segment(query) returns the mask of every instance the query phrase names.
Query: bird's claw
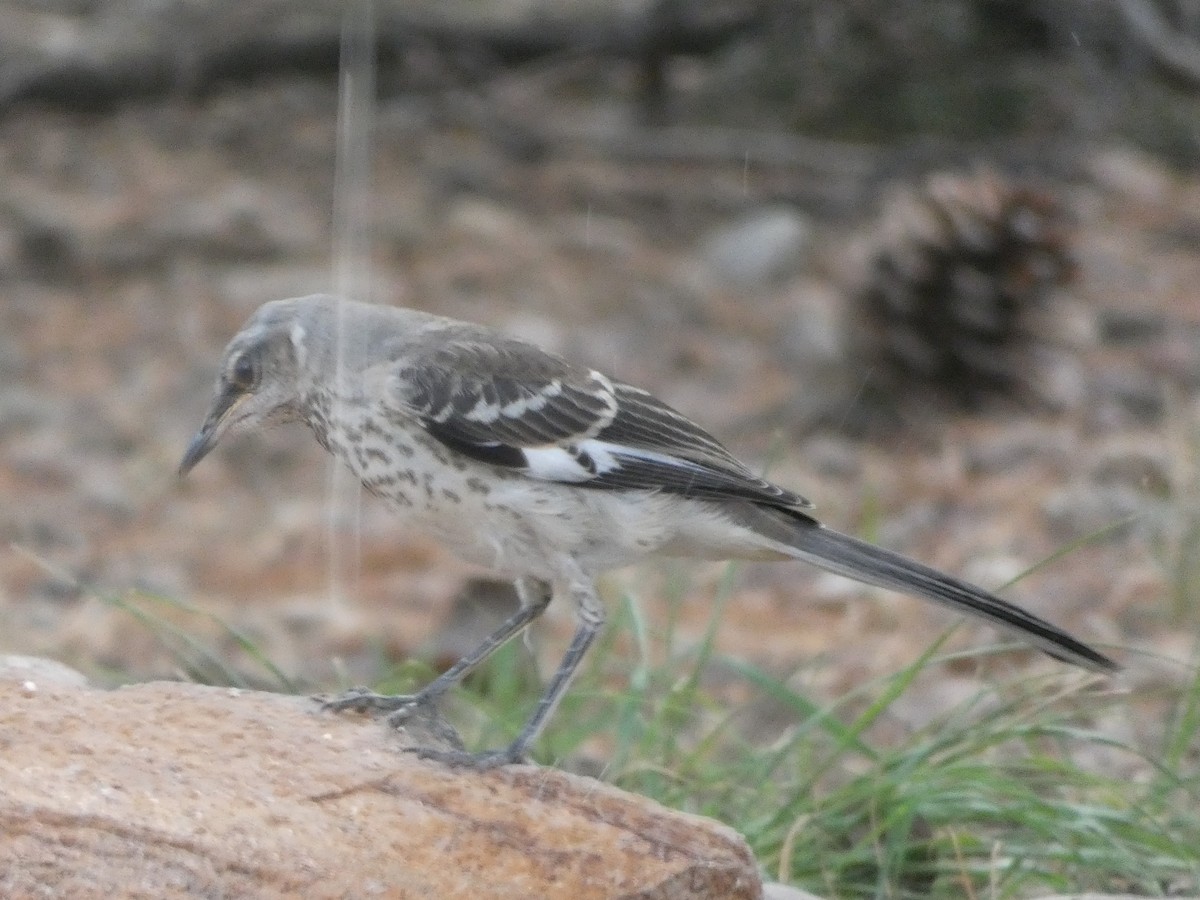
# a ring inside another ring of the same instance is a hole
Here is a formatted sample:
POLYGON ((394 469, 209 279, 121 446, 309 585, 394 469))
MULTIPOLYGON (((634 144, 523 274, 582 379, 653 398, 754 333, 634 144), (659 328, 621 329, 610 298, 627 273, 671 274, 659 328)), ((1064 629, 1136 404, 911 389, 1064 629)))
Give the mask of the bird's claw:
POLYGON ((366 712, 377 714, 387 714, 389 723, 395 725, 401 724, 423 701, 421 694, 409 695, 390 695, 375 693, 364 687, 354 687, 332 698, 320 697, 315 698, 321 705, 322 711, 341 712, 345 711, 366 712))
POLYGON ((474 753, 463 750, 450 750, 422 747, 406 748, 405 752, 414 753, 418 758, 442 763, 453 768, 460 768, 483 772, 510 765, 527 763, 525 751, 515 744, 503 749, 474 753))

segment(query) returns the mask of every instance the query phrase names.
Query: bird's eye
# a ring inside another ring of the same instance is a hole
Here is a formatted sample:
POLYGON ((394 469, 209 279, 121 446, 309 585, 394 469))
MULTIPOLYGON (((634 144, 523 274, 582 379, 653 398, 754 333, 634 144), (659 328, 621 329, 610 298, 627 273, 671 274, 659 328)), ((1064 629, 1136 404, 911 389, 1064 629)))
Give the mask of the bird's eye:
POLYGON ((233 386, 243 391, 253 390, 257 385, 259 378, 259 371, 257 363, 249 354, 243 354, 234 363, 230 371, 229 380, 233 386))

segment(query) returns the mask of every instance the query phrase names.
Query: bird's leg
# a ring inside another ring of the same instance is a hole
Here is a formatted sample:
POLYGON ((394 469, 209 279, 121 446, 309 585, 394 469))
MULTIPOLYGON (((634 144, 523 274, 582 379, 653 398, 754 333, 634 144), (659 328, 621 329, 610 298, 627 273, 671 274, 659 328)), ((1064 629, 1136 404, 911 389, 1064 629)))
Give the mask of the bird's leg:
POLYGON ((436 760, 452 765, 485 770, 508 764, 523 762, 530 747, 539 735, 564 695, 577 671, 583 658, 604 624, 605 612, 593 584, 589 582, 579 582, 571 586, 571 592, 576 604, 579 624, 559 666, 529 719, 515 740, 506 748, 474 754, 462 751, 412 748, 421 758, 436 760))
POLYGON ((520 602, 520 608, 474 650, 461 658, 457 662, 418 692, 410 695, 387 695, 375 693, 360 687, 353 688, 332 699, 322 701, 322 709, 335 711, 354 710, 390 713, 388 723, 397 728, 417 707, 434 702, 490 656, 504 643, 523 630, 542 614, 553 596, 550 584, 536 578, 523 577, 514 582, 520 602))

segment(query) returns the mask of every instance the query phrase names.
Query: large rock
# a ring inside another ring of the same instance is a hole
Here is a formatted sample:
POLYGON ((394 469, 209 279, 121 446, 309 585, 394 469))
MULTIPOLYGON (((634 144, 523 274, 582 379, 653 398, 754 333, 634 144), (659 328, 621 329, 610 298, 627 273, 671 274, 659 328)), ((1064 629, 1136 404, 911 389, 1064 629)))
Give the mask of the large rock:
POLYGON ((23 658, 0 668, 0 896, 165 897, 177 896, 492 898, 758 898, 763 892, 754 861, 741 836, 717 823, 673 811, 589 779, 529 765, 482 773, 457 771, 401 753, 405 736, 360 716, 323 714, 309 699, 175 683, 149 683, 104 692, 23 658))

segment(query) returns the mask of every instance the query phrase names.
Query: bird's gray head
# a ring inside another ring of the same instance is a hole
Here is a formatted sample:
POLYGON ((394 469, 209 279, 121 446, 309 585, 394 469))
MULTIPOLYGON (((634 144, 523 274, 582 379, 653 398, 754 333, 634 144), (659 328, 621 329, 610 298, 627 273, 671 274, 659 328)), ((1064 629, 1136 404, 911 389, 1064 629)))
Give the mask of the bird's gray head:
POLYGON ((189 445, 180 464, 179 473, 185 475, 212 450, 225 434, 251 426, 297 421, 300 417, 300 401, 309 379, 307 375, 314 353, 322 349, 317 338, 329 328, 333 298, 318 296, 268 302, 258 309, 229 343, 224 353, 214 399, 203 424, 189 445))

